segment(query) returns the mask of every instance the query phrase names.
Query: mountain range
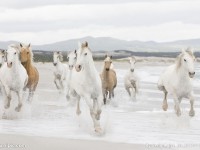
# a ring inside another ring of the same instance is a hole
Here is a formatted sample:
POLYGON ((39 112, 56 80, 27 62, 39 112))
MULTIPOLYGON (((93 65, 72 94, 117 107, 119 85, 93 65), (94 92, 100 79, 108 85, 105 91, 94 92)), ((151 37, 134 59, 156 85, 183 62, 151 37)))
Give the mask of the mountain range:
MULTIPOLYGON (((195 39, 181 40, 169 42, 161 42, 149 41, 145 42, 141 41, 129 41, 108 37, 96 37, 98 38, 87 36, 89 37, 83 37, 83 38, 67 40, 48 44, 40 45, 32 45, 32 49, 34 50, 53 51, 68 51, 73 50, 78 48, 78 41, 82 42, 86 41, 89 43, 89 47, 94 51, 105 51, 122 50, 126 50, 138 52, 175 52, 179 51, 183 48, 192 47, 196 51, 200 51, 200 39, 195 39)), ((0 41, 0 49, 6 49, 9 44, 18 43, 20 42, 15 41, 10 41, 4 42, 0 41)))

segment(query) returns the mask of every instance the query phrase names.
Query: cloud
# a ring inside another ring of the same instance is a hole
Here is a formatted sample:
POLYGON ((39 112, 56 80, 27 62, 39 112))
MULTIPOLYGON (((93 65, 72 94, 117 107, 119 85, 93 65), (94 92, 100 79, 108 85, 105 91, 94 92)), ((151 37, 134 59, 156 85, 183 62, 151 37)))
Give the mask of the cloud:
POLYGON ((166 41, 176 39, 185 39, 187 35, 190 38, 199 37, 199 32, 200 20, 198 14, 200 14, 200 1, 193 1, 185 0, 181 1, 177 0, 173 1, 161 0, 149 0, 151 1, 143 0, 134 0, 136 1, 128 0, 125 1, 121 0, 117 0, 116 3, 112 3, 111 0, 96 1, 96 0, 77 1, 53 0, 37 0, 28 2, 24 0, 17 0, 13 1, 9 0, 1 0, 0 4, 2 4, 0 10, 0 21, 1 27, 0 34, 3 40, 15 40, 19 39, 22 40, 33 41, 35 44, 40 43, 45 43, 72 38, 76 38, 84 36, 112 36, 117 38, 135 40, 149 40, 166 41), (196 32, 193 32, 195 28, 196 32))
POLYGON ((10 40, 10 39, 19 41, 27 43, 31 42, 33 44, 46 44, 64 40, 83 37, 85 36, 104 37, 108 36, 126 40, 134 40, 149 41, 153 40, 161 42, 166 41, 171 41, 183 39, 198 38, 200 37, 200 25, 186 24, 184 24, 180 22, 172 22, 170 23, 161 24, 157 25, 148 27, 147 26, 135 27, 114 28, 111 26, 92 26, 81 28, 69 29, 55 30, 36 32, 23 32, 23 35, 21 32, 7 33, 0 33, 0 37, 4 37, 4 40, 10 40))

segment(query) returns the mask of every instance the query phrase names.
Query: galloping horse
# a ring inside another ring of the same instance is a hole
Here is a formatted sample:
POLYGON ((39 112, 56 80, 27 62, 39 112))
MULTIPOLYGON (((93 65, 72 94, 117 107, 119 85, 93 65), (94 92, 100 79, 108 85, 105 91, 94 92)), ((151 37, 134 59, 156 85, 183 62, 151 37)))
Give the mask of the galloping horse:
POLYGON ((111 99, 111 94, 113 98, 114 96, 114 88, 115 88, 117 84, 117 80, 116 73, 113 69, 111 69, 112 62, 111 58, 113 57, 111 55, 110 57, 106 55, 106 57, 104 61, 104 67, 102 72, 100 76, 101 76, 102 83, 102 87, 104 99, 104 104, 106 104, 106 101, 108 93, 109 93, 109 99, 111 99))
POLYGON ((181 116, 180 103, 182 99, 182 98, 186 98, 190 99, 191 108, 190 109, 189 114, 190 116, 194 116, 195 114, 194 107, 193 109, 194 100, 193 89, 192 78, 193 78, 195 74, 194 65, 195 57, 192 50, 190 49, 185 50, 187 51, 183 50, 182 49, 182 53, 177 57, 177 59, 176 63, 170 66, 162 73, 158 82, 158 89, 164 92, 163 109, 165 111, 167 111, 168 106, 167 101, 167 97, 168 93, 173 95, 175 105, 175 109, 177 116, 181 116))
POLYGON ((93 121, 95 130, 96 132, 100 132, 101 130, 100 124, 99 119, 100 121, 101 107, 103 102, 102 89, 101 80, 99 75, 95 67, 92 55, 92 53, 89 47, 87 42, 81 44, 79 44, 79 48, 77 51, 77 58, 76 62, 75 69, 73 69, 70 84, 75 92, 77 96, 78 103, 77 104, 77 114, 80 114, 80 110, 79 105, 80 98, 83 98, 86 102, 90 110, 90 114, 93 121))
POLYGON ((68 67, 67 65, 62 63, 61 61, 63 61, 63 56, 61 52, 54 52, 53 55, 53 65, 55 66, 54 69, 54 82, 58 90, 60 90, 60 92, 64 92, 66 89, 66 83, 67 85, 66 81, 67 77, 68 67))
POLYGON ((33 64, 33 54, 31 49, 31 45, 30 44, 26 45, 20 43, 20 57, 22 65, 23 65, 27 72, 28 76, 28 83, 25 88, 25 91, 28 87, 29 91, 28 101, 32 101, 33 96, 37 86, 39 79, 39 73, 35 66, 33 64))
POLYGON ((139 83, 138 77, 135 72, 135 65, 136 61, 135 57, 131 56, 133 57, 129 57, 130 68, 126 75, 125 74, 124 83, 125 88, 129 95, 131 99, 136 99, 136 93, 138 93, 139 83))
POLYGON ((13 91, 17 93, 18 99, 18 105, 15 109, 15 111, 19 112, 20 111, 23 104, 23 89, 27 84, 28 80, 28 76, 26 71, 24 67, 22 65, 19 59, 20 52, 20 48, 16 45, 10 45, 9 44, 8 49, 6 52, 6 57, 7 63, 4 63, 0 70, 0 80, 2 92, 5 99, 4 104, 4 108, 7 109, 10 107, 11 95, 11 91, 13 91))

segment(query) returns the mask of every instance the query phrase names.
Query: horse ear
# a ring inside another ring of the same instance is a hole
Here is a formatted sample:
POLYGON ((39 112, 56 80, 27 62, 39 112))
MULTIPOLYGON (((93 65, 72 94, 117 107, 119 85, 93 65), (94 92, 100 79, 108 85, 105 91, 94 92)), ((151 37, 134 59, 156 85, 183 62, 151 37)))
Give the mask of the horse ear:
POLYGON ((85 41, 85 47, 88 47, 88 43, 89 42, 85 41))
POLYGON ((184 54, 185 53, 185 49, 182 49, 182 53, 184 54))
POLYGON ((22 43, 20 43, 20 47, 23 47, 22 43))
POLYGON ((193 49, 189 47, 187 50, 193 54, 194 54, 194 53, 193 49))
POLYGON ((29 43, 27 47, 29 48, 31 45, 31 43, 29 43))
POLYGON ((111 54, 110 59, 112 59, 112 55, 111 54))
POLYGON ((76 55, 77 51, 76 48, 74 52, 76 55))

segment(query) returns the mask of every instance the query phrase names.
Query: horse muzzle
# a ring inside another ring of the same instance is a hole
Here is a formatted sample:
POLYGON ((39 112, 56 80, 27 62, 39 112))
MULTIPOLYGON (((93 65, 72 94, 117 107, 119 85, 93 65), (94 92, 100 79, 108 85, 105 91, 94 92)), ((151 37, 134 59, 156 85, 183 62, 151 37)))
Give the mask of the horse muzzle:
POLYGON ((80 65, 76 65, 75 69, 76 69, 77 72, 80 72, 82 68, 82 66, 80 65))
POLYGON ((58 63, 53 63, 54 66, 58 65, 56 64, 58 63))
POLYGON ((134 69, 130 69, 131 72, 134 72, 134 69))
POLYGON ((73 69, 73 65, 69 65, 69 70, 72 70, 73 69))
POLYGON ((111 69, 107 68, 106 67, 106 71, 109 71, 111 69))
POLYGON ((194 77, 195 73, 196 72, 189 72, 189 77, 192 78, 194 77))
POLYGON ((8 63, 7 61, 7 67, 10 68, 12 67, 12 62, 8 63))

